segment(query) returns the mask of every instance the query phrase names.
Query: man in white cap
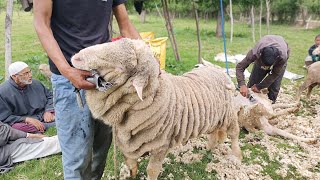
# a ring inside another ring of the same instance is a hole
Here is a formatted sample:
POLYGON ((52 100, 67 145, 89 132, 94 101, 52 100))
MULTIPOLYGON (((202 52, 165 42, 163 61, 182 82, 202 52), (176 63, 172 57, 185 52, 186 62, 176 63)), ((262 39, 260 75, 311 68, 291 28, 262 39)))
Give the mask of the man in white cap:
POLYGON ((41 133, 45 131, 48 127, 55 126, 55 120, 53 104, 53 96, 51 92, 40 82, 38 80, 32 79, 32 73, 30 69, 26 63, 22 62, 13 62, 9 67, 9 72, 10 78, 2 84, 0 86, 0 121, 7 124, 16 129, 29 133, 41 133))

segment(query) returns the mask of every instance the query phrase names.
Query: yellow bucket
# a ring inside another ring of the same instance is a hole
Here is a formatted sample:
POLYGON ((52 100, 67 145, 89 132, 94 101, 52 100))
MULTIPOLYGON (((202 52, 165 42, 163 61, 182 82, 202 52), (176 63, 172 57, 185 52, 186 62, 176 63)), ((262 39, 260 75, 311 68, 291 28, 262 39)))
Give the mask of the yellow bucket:
POLYGON ((145 40, 146 43, 149 44, 150 47, 153 52, 155 57, 160 61, 160 67, 161 69, 165 69, 166 53, 166 40, 169 38, 167 37, 162 37, 158 38, 149 40, 145 40))
POLYGON ((149 40, 154 39, 155 38, 154 33, 155 32, 141 32, 139 33, 142 39, 146 41, 149 40))

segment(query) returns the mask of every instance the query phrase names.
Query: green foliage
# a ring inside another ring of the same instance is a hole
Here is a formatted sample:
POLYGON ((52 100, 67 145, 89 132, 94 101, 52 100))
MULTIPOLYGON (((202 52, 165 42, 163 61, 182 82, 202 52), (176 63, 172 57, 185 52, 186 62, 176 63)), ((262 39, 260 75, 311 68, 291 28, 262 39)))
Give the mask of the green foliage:
MULTIPOLYGON (((37 66, 42 63, 47 63, 47 55, 44 53, 32 26, 32 14, 22 12, 18 13, 14 11, 13 16, 12 49, 14 61, 20 60, 28 63, 32 69, 34 77, 41 80, 50 88, 50 82, 40 74, 37 66)), ((172 47, 169 40, 167 41, 166 58, 166 71, 171 73, 180 75, 193 68, 197 61, 197 44, 196 29, 194 19, 180 19, 176 18, 173 25, 182 61, 180 62, 175 61, 172 47)), ((285 25, 271 25, 271 33, 281 35, 287 40, 291 49, 291 54, 288 63, 288 70, 295 73, 304 75, 307 72, 302 68, 308 48, 314 43, 314 36, 319 33, 319 29, 311 30, 307 30, 285 25)), ((49 157, 17 164, 14 170, 5 175, 0 178, 6 180, 25 179, 63 179, 61 159, 61 155, 55 155, 49 157)), ((168 179, 167 175, 171 173, 178 179, 183 178, 180 168, 184 172, 191 172, 187 174, 193 179, 208 179, 209 174, 211 179, 215 179, 215 173, 208 173, 204 171, 206 163, 213 161, 214 157, 209 151, 201 150, 195 151, 204 155, 200 163, 187 164, 187 165, 175 162, 173 155, 169 156, 173 163, 163 165, 164 171, 158 179, 168 179)), ((223 40, 215 37, 215 32, 216 21, 210 20, 205 22, 200 19, 200 25, 203 56, 204 59, 225 68, 224 62, 218 62, 214 61, 214 56, 223 51, 223 40)), ((245 24, 238 22, 235 23, 234 36, 232 44, 229 40, 230 24, 226 21, 227 49, 227 53, 232 55, 239 54, 246 54, 254 44, 251 39, 251 29, 245 24)), ((260 163, 259 158, 267 162, 268 165, 263 166, 263 174, 267 174, 274 179, 283 179, 274 172, 282 166, 279 161, 271 159, 266 152, 266 148, 255 144, 252 142, 241 142, 242 150, 249 150, 252 156, 244 158, 243 163, 260 163)), ((162 37, 167 36, 165 25, 162 19, 158 16, 150 16, 145 24, 141 24, 139 18, 135 12, 130 17, 133 23, 140 32, 147 31, 153 31, 156 37, 162 37)), ((113 175, 113 150, 110 149, 104 179, 108 179, 106 174, 113 175)), ((3 82, 4 78, 4 47, 0 45, 0 81, 3 82)), ((139 166, 139 175, 136 179, 146 174, 145 170, 148 162, 148 158, 144 158, 139 166)), ((278 143, 279 148, 293 150, 304 151, 298 147, 288 145, 281 142, 278 143)), ((295 170, 295 168, 291 167, 287 179, 293 179, 302 177, 295 170)), ((259 141, 265 136, 261 133, 257 133, 254 138, 254 141, 259 141)), ((52 135, 56 135, 56 128, 51 128, 47 134, 52 135)), ((247 135, 243 129, 239 138, 244 139, 247 135)), ((0 34, 4 34, 4 24, 0 24, 0 34)), ((284 81, 283 86, 296 83, 289 81, 284 81)), ((320 166, 319 163, 314 170, 314 172, 319 172, 320 166)), ((118 152, 119 162, 123 162, 122 156, 118 152)), ((262 26, 264 36, 266 34, 265 25, 262 26)), ((4 20, 5 14, 1 12, 0 17, 4 20)), ((4 38, 0 38, 0 43, 4 44, 4 38)), ((234 67, 234 64, 229 63, 229 67, 234 67)), ((303 103, 308 105, 308 101, 303 103)))
POLYGON ((278 22, 281 23, 293 23, 299 11, 300 6, 299 1, 300 0, 283 0, 279 1, 271 1, 271 12, 276 14, 278 18, 278 22))

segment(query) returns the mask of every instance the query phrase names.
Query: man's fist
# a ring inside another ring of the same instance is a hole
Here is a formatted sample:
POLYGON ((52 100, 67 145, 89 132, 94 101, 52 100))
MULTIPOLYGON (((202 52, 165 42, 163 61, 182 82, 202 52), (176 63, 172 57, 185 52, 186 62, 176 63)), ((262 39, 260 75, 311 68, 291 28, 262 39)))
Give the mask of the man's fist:
POLYGON ((257 89, 256 84, 254 84, 251 88, 252 91, 256 93, 260 93, 260 89, 259 91, 258 88, 257 89))
POLYGON ((248 89, 246 85, 242 85, 241 87, 240 85, 240 93, 243 97, 247 97, 248 95, 248 89))

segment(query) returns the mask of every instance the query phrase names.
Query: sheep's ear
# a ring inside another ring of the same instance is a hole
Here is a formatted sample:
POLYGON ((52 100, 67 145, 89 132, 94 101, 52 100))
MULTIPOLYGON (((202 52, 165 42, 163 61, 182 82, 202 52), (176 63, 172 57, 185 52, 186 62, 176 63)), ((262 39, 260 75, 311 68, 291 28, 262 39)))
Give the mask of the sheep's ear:
POLYGON ((145 85, 145 81, 143 81, 143 80, 139 78, 135 78, 133 81, 133 85, 135 88, 138 96, 141 100, 142 102, 143 100, 142 93, 144 85, 145 85))

